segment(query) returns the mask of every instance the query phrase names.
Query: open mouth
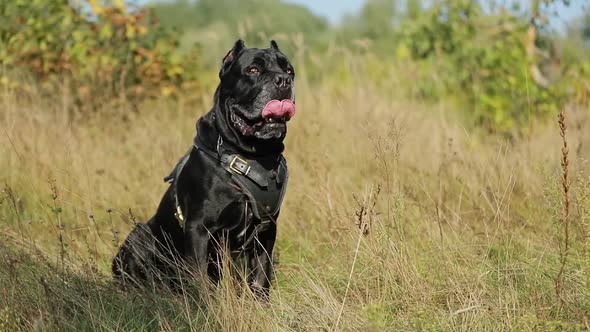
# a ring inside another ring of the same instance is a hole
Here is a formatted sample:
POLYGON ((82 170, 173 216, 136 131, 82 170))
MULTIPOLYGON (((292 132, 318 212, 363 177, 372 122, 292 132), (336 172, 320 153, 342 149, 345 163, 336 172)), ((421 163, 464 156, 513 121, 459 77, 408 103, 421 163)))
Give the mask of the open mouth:
POLYGON ((295 104, 289 99, 280 101, 278 100, 270 100, 263 109, 259 118, 255 120, 251 120, 235 111, 230 113, 230 119, 234 126, 245 136, 254 136, 265 139, 274 137, 279 138, 285 132, 286 126, 286 122, 290 120, 290 118, 294 116, 295 110, 295 104))
POLYGON ((264 128, 272 129, 273 128, 279 129, 286 126, 287 119, 273 119, 275 118, 262 119, 258 122, 254 123, 239 115, 235 112, 230 112, 230 119, 234 126, 240 131, 242 135, 247 136, 253 136, 259 131, 264 128))

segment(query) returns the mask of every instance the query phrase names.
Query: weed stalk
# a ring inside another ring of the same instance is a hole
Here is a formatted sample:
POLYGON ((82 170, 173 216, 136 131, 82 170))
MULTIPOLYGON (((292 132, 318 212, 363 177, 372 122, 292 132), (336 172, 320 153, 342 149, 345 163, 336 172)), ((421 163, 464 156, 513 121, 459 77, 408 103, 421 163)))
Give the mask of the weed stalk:
POLYGON ((561 229, 563 233, 563 242, 560 246, 560 268, 555 281, 555 288, 559 306, 562 307, 564 303, 562 295, 563 276, 567 262, 569 251, 569 221, 570 211, 569 190, 570 186, 568 166, 569 162, 568 156, 569 152, 566 134, 567 128, 564 110, 562 109, 558 116, 558 122, 560 130, 560 134, 563 144, 561 151, 562 154, 561 159, 562 179, 561 177, 562 197, 563 201, 562 208, 562 214, 559 221, 561 229))

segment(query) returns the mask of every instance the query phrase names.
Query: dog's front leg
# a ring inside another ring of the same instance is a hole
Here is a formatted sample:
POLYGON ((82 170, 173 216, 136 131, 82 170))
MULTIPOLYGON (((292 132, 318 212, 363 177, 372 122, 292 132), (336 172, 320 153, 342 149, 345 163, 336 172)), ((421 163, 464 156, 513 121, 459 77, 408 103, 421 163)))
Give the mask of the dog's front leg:
POLYGON ((272 221, 268 229, 260 233, 255 240, 254 248, 250 254, 250 266, 253 268, 249 275, 249 284, 250 288, 258 300, 266 302, 269 301, 269 290, 273 272, 273 249, 276 237, 276 224, 272 221))
POLYGON ((197 274, 204 279, 207 275, 208 259, 208 247, 210 234, 202 222, 195 220, 189 220, 185 226, 185 254, 188 262, 191 268, 196 270, 197 274))

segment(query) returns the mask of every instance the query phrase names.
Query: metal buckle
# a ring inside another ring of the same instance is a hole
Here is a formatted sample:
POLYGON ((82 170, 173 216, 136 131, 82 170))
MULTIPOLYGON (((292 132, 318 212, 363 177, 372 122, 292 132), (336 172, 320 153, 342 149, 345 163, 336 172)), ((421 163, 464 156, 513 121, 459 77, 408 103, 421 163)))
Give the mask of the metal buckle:
POLYGON ((176 208, 176 212, 174 214, 175 217, 181 226, 184 223, 184 219, 180 206, 177 205, 176 208))
POLYGON ((235 173, 243 175, 247 175, 251 168, 246 161, 238 156, 235 156, 232 160, 229 165, 230 170, 234 171, 235 173), (247 167, 246 171, 244 172, 234 166, 236 162, 240 162, 246 165, 247 167))

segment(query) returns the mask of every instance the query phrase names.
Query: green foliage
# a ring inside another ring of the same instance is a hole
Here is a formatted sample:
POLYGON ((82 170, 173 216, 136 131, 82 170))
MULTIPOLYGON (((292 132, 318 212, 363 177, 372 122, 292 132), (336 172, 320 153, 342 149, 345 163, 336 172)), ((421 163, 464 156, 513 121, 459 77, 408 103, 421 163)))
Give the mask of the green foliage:
MULTIPOLYGON (((211 45, 213 40, 221 44, 225 51, 238 37, 243 38, 250 45, 267 46, 270 38, 274 38, 280 41, 294 35, 302 35, 307 44, 314 44, 325 39, 329 27, 325 19, 315 15, 306 7, 277 0, 261 0, 251 1, 229 0, 204 0, 196 1, 179 0, 172 2, 153 3, 152 8, 164 26, 175 28, 190 35, 187 39, 189 42, 196 41, 205 44, 211 45)), ((295 49, 291 43, 282 43, 281 49, 292 54, 295 49)), ((212 53, 213 58, 208 60, 213 64, 218 64, 220 60, 220 55, 212 53)))
POLYGON ((108 6, 93 0, 74 6, 69 0, 47 1, 38 0, 30 1, 19 0, 0 2, 0 15, 5 18, 0 25, 0 64, 3 70, 0 75, 4 84, 18 84, 8 80, 8 74, 16 72, 22 72, 43 83, 45 91, 52 93, 56 91, 68 92, 83 105, 103 103, 110 100, 127 101, 137 101, 147 97, 178 94, 196 88, 199 55, 194 53, 187 55, 177 53, 177 41, 174 35, 159 27, 150 11, 143 9, 130 9, 120 1, 108 6))
POLYGON ((394 32, 394 28, 393 24, 396 17, 396 11, 397 7, 395 1, 387 0, 369 0, 356 17, 352 17, 346 27, 361 38, 378 41, 389 39, 387 44, 391 45, 392 44, 390 39, 394 32))
POLYGON ((402 78, 407 80, 406 95, 424 100, 449 100, 457 103, 465 110, 466 118, 476 126, 503 133, 518 133, 526 130, 531 119, 553 114, 567 102, 588 104, 590 78, 587 74, 588 58, 588 49, 583 42, 584 20, 576 27, 577 41, 568 37, 568 44, 545 28, 553 15, 546 7, 555 1, 535 2, 534 14, 521 13, 515 4, 511 7, 491 6, 486 2, 474 0, 444 0, 431 3, 418 0, 397 1, 393 0, 372 0, 367 3, 357 16, 349 18, 339 32, 339 37, 347 47, 354 47, 360 39, 370 52, 376 52, 384 74, 370 72, 375 81, 400 77, 399 72, 387 72, 391 64, 404 69, 402 78), (567 45, 567 52, 562 52, 567 45))
POLYGON ((252 37, 258 38, 257 34, 261 32, 278 33, 290 33, 301 32, 309 35, 327 29, 327 23, 324 19, 313 14, 305 7, 274 0, 241 1, 237 0, 203 0, 191 2, 184 0, 178 0, 177 2, 156 4, 153 7, 163 24, 183 29, 198 28, 205 28, 219 21, 226 23, 231 28, 237 28, 243 24, 251 24, 252 37))
MULTIPOLYGON (((437 63, 436 75, 443 80, 446 91, 427 92, 436 95, 462 95, 465 102, 472 111, 471 115, 477 124, 501 131, 508 131, 527 122, 531 115, 549 114, 561 104, 559 92, 552 88, 544 89, 533 82, 529 72, 529 62, 522 37, 526 34, 527 24, 522 19, 506 11, 487 15, 476 1, 459 1, 447 0, 438 2, 415 17, 404 20, 399 29, 400 47, 408 49, 411 57, 419 62, 437 63)), ((432 70, 431 66, 425 69, 432 70)))

